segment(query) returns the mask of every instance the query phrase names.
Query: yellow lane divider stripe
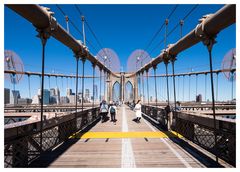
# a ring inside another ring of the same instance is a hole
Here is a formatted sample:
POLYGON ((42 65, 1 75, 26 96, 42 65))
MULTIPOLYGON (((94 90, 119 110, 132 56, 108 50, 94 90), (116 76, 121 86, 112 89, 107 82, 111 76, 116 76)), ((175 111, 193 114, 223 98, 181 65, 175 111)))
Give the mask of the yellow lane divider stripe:
POLYGON ((183 136, 173 131, 172 132, 170 131, 162 132, 158 131, 160 132, 92 132, 80 133, 76 133, 69 137, 70 139, 77 138, 82 138, 86 139, 99 138, 97 139, 106 138, 164 138, 175 137, 182 138, 183 136))

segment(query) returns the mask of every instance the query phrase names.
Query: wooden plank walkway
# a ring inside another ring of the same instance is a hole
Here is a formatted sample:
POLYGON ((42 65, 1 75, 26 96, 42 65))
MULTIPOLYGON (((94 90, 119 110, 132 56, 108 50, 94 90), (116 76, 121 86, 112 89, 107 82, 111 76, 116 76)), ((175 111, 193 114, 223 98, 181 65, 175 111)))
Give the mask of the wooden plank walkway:
POLYGON ((131 120, 135 118, 134 112, 124 105, 124 106, 118 108, 117 119, 116 125, 109 121, 102 123, 100 122, 89 131, 85 136, 86 137, 71 138, 50 153, 45 155, 32 165, 40 167, 78 167, 85 168, 83 167, 92 168, 124 168, 128 167, 132 168, 137 167, 137 168, 166 167, 205 167, 206 164, 203 163, 197 158, 177 144, 172 141, 171 138, 161 137, 161 136, 153 138, 149 137, 146 133, 160 132, 143 119, 141 119, 141 123, 137 123, 131 120), (121 132, 127 136, 118 138, 113 136, 115 132, 119 134, 121 132), (97 138, 98 132, 101 132, 101 137, 97 138), (142 137, 139 136, 139 132, 143 132, 142 137), (134 137, 134 133, 138 133, 138 137, 134 137), (127 133, 133 133, 129 138, 127 133), (104 133, 107 135, 104 137, 104 133))

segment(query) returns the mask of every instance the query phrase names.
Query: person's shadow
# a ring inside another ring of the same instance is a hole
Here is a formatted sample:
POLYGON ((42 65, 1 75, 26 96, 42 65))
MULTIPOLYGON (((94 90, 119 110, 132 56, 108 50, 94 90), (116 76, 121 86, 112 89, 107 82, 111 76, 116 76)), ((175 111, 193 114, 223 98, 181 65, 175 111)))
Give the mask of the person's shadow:
POLYGON ((138 123, 139 123, 137 119, 138 118, 135 118, 131 120, 135 122, 138 123))
POLYGON ((108 116, 104 117, 104 118, 102 122, 103 123, 107 122, 107 120, 108 122, 110 118, 111 117, 108 116))

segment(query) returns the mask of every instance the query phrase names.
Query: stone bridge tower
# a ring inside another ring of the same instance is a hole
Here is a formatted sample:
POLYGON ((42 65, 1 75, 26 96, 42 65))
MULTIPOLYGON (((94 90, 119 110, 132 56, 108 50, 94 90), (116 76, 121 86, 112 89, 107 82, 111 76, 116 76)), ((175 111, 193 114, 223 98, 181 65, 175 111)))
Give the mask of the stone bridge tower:
POLYGON ((131 73, 119 72, 121 73, 117 73, 109 74, 107 80, 108 94, 107 100, 109 101, 113 101, 113 88, 115 83, 119 83, 120 87, 119 94, 120 95, 119 100, 123 102, 128 101, 125 96, 125 93, 126 85, 128 82, 132 85, 133 91, 133 100, 135 100, 135 102, 139 99, 138 92, 138 87, 137 78, 135 74, 131 73))

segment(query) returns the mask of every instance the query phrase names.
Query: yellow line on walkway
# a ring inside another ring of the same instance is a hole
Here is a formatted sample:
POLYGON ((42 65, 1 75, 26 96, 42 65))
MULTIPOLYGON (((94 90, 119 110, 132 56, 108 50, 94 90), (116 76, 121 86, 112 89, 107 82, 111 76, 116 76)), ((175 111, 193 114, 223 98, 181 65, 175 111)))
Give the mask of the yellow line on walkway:
POLYGON ((82 138, 86 139, 97 138, 101 139, 102 138, 165 138, 176 137, 180 138, 184 137, 175 132, 165 131, 167 132, 162 132, 158 131, 160 132, 94 132, 78 133, 74 134, 68 138, 82 138))

